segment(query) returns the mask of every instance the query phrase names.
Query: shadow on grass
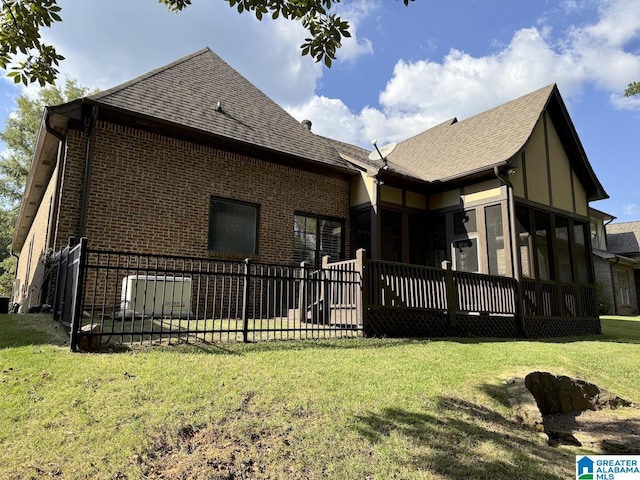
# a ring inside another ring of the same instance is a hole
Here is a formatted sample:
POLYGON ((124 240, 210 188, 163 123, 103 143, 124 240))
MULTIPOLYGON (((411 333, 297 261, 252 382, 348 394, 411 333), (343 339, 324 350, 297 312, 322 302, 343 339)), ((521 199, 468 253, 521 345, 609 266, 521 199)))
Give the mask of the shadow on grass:
POLYGON ((388 408, 379 413, 372 412, 363 416, 357 416, 359 434, 374 444, 395 444, 388 437, 399 437, 403 445, 410 445, 409 451, 398 451, 393 461, 412 471, 427 471, 447 479, 488 478, 541 479, 566 479, 573 475, 574 456, 545 445, 544 441, 518 423, 486 407, 451 397, 440 397, 435 407, 429 410, 438 414, 407 411, 399 408, 388 408))
POLYGON ((13 348, 34 345, 44 345, 65 346, 69 346, 69 337, 67 333, 57 322, 53 321, 51 315, 43 314, 8 314, 4 315, 0 315, 0 349, 13 348))

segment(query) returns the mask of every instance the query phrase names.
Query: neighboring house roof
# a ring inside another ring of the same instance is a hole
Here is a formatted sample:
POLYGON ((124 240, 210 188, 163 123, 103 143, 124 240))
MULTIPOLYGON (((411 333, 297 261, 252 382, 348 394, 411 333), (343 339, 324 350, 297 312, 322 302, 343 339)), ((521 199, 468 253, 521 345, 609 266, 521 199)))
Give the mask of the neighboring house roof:
POLYGON ((623 255, 633 255, 640 254, 640 221, 628 222, 613 223, 606 225, 607 247, 609 251, 615 253, 623 255))

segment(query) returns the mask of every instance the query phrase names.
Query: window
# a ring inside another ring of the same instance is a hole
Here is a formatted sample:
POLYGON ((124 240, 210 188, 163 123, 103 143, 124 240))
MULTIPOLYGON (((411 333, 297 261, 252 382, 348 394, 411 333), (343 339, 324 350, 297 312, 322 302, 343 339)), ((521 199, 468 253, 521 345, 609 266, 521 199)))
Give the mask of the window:
POLYGON ((454 269, 461 271, 472 272, 479 272, 478 238, 475 232, 477 231, 476 214, 476 210, 468 210, 453 213, 453 228, 454 238, 452 243, 453 253, 454 269))
POLYGON ((383 209, 381 212, 381 236, 382 260, 397 262, 402 262, 402 216, 401 212, 383 209))
POLYGON ((454 235, 464 235, 468 233, 477 231, 476 222, 476 210, 466 210, 468 211, 455 212, 453 215, 454 235))
POLYGON ((316 266, 320 265, 322 257, 328 255, 332 261, 343 260, 343 230, 343 222, 339 220, 301 214, 296 214, 294 217, 294 256, 293 261, 298 262, 306 261, 316 266))
POLYGON ((354 233, 354 240, 355 250, 362 248, 366 250, 367 254, 371 256, 371 210, 367 208, 366 210, 359 211, 352 216, 352 226, 354 233))
POLYGON ((569 232, 569 221, 566 217, 556 216, 555 221, 556 252, 560 281, 569 283, 573 281, 573 274, 572 269, 569 232))
POLYGON ((448 246, 447 242, 446 223, 446 215, 438 215, 432 218, 433 257, 433 261, 432 265, 439 268, 442 266, 442 262, 448 259, 447 252, 448 246))
POLYGON ((488 258, 489 274, 494 275, 506 275, 507 260, 505 253, 504 237, 501 205, 494 205, 485 208, 486 233, 488 258))
POLYGON ((576 267, 577 279, 580 284, 591 284, 591 265, 589 251, 587 248, 586 235, 586 224, 580 222, 574 221, 574 241, 573 256, 576 267))
POLYGON ((538 211, 534 211, 535 225, 535 240, 538 269, 539 278, 543 280, 554 280, 552 246, 552 241, 550 237, 550 215, 544 212, 538 211))
POLYGON ((531 253, 532 249, 532 244, 529 209, 522 206, 516 206, 516 214, 518 241, 519 257, 521 273, 523 278, 533 278, 533 266, 531 253))
POLYGON ((258 205, 215 197, 211 197, 210 205, 209 220, 208 249, 217 252, 250 255, 256 255, 257 248, 258 205))
POLYGON ((620 305, 631 305, 631 298, 629 276, 628 271, 624 270, 619 270, 616 272, 617 282, 618 298, 620 305))
POLYGON ((479 272, 478 253, 478 247, 477 238, 466 238, 468 239, 457 240, 453 242, 454 256, 455 264, 454 266, 456 270, 468 272, 479 272))

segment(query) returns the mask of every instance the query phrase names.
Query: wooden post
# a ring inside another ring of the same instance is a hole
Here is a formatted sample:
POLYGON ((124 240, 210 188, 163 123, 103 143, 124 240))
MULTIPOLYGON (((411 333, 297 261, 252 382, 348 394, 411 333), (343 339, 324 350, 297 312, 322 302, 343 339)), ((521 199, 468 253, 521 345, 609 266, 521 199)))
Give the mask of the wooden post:
POLYGON ((354 285, 354 291, 356 306, 356 314, 359 327, 364 327, 366 319, 366 314, 368 306, 368 294, 367 261, 366 250, 361 248, 356 251, 355 276, 357 277, 353 280, 358 283, 354 285))
POLYGON ((518 325, 522 335, 526 338, 527 334, 525 316, 524 293, 522 284, 519 279, 514 279, 515 283, 515 290, 516 298, 515 313, 518 325))
POLYGON ((445 287, 447 299, 447 305, 449 317, 449 323, 451 327, 457 326, 457 295, 456 286, 454 283, 453 272, 451 268, 451 261, 445 260, 441 264, 444 271, 445 287))

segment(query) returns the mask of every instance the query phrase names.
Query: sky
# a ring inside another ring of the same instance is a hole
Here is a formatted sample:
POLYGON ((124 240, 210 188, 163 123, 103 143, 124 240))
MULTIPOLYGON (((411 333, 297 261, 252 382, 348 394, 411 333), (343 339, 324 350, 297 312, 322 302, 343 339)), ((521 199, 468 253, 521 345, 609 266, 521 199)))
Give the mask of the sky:
MULTIPOLYGON (((375 138, 379 145, 402 140, 452 117, 463 119, 552 83, 557 84, 591 165, 610 197, 591 205, 617 217, 617 222, 640 219, 640 96, 627 98, 622 94, 630 81, 640 81, 640 0, 417 0, 406 7, 400 0, 344 0, 335 11, 351 24, 352 37, 345 40, 331 69, 300 55, 300 45, 307 34, 299 24, 281 19, 259 21, 247 13, 241 15, 221 0, 195 0, 184 12, 170 12, 156 0, 59 0, 63 22, 40 32, 66 59, 60 64, 61 78, 73 78, 86 87, 108 89, 207 46, 299 120, 311 119, 313 132, 372 149, 371 140, 375 138)), ((15 107, 15 99, 22 94, 32 94, 36 87, 22 88, 5 77, 0 79, 0 129, 15 107)))

